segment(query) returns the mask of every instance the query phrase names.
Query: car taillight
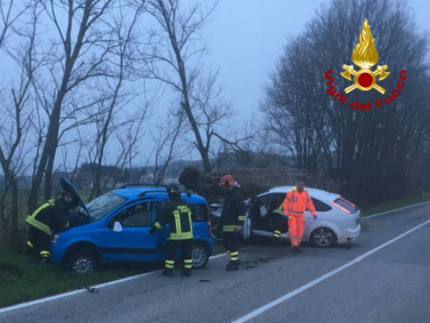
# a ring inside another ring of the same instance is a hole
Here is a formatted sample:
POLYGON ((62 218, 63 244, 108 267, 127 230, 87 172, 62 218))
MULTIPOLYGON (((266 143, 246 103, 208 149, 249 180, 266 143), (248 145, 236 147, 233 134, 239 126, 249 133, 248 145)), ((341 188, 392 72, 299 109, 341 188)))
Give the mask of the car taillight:
POLYGON ((338 204, 334 201, 332 201, 331 204, 335 206, 336 207, 337 207, 343 211, 348 214, 351 214, 351 212, 345 208, 338 204))

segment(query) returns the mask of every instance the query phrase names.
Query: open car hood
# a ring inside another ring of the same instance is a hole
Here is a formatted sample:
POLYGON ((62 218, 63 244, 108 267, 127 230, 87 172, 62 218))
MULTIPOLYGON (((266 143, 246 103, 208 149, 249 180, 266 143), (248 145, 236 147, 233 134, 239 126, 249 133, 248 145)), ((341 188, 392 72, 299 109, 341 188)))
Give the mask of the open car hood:
POLYGON ((70 181, 64 178, 60 178, 60 183, 63 190, 70 193, 78 202, 78 204, 82 209, 84 212, 85 216, 87 216, 90 218, 91 218, 90 214, 85 204, 74 186, 70 181))

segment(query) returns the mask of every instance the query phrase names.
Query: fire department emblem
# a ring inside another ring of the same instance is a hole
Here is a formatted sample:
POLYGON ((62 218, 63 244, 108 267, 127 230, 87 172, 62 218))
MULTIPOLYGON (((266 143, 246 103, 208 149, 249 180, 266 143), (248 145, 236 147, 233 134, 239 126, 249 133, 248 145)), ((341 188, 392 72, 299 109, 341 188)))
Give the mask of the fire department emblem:
POLYGON ((378 65, 375 71, 370 70, 379 60, 379 56, 374 44, 374 40, 371 33, 367 18, 366 20, 365 18, 358 42, 352 54, 352 59, 353 63, 361 68, 357 72, 352 65, 343 65, 344 72, 340 73, 343 77, 351 81, 351 75, 355 76, 353 80, 354 84, 344 89, 345 93, 348 93, 357 88, 363 91, 367 91, 374 89, 384 94, 386 90, 377 84, 377 76, 379 76, 379 81, 384 79, 391 73, 386 71, 388 69, 388 65, 378 65))

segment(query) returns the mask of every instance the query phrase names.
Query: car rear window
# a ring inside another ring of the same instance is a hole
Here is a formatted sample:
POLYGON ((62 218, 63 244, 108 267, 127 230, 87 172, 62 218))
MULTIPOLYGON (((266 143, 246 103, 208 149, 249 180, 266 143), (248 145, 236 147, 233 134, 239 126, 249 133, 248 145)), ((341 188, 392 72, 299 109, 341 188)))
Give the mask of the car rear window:
POLYGON ((332 209, 329 205, 317 199, 312 197, 312 200, 315 207, 315 210, 318 212, 326 212, 332 209))
POLYGON ((190 205, 192 212, 193 222, 207 222, 208 220, 208 210, 206 204, 192 204, 190 205))
POLYGON ((341 197, 339 197, 333 202, 335 203, 349 211, 351 213, 356 213, 358 210, 358 208, 351 202, 341 197))

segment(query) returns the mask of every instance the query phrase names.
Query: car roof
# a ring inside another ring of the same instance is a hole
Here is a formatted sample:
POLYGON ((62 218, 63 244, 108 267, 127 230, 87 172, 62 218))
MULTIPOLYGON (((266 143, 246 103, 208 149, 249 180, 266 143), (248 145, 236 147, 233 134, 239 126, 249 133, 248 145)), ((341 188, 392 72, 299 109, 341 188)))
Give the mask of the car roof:
MULTIPOLYGON (((334 200, 339 197, 339 194, 326 191, 319 189, 307 187, 305 187, 305 190, 307 190, 311 196, 320 199, 330 201, 334 200)), ((292 189, 295 187, 293 186, 278 186, 280 187, 275 187, 268 190, 270 191, 260 194, 259 196, 265 195, 271 193, 279 193, 286 194, 288 190, 292 189)))
MULTIPOLYGON (((166 191, 165 187, 149 186, 132 186, 128 187, 124 187, 113 190, 112 192, 125 198, 131 200, 137 199, 142 197, 153 198, 168 199, 168 195, 166 191)), ((186 192, 181 193, 181 198, 192 204, 205 204, 206 200, 202 197, 196 194, 192 193, 190 197, 186 192)))

